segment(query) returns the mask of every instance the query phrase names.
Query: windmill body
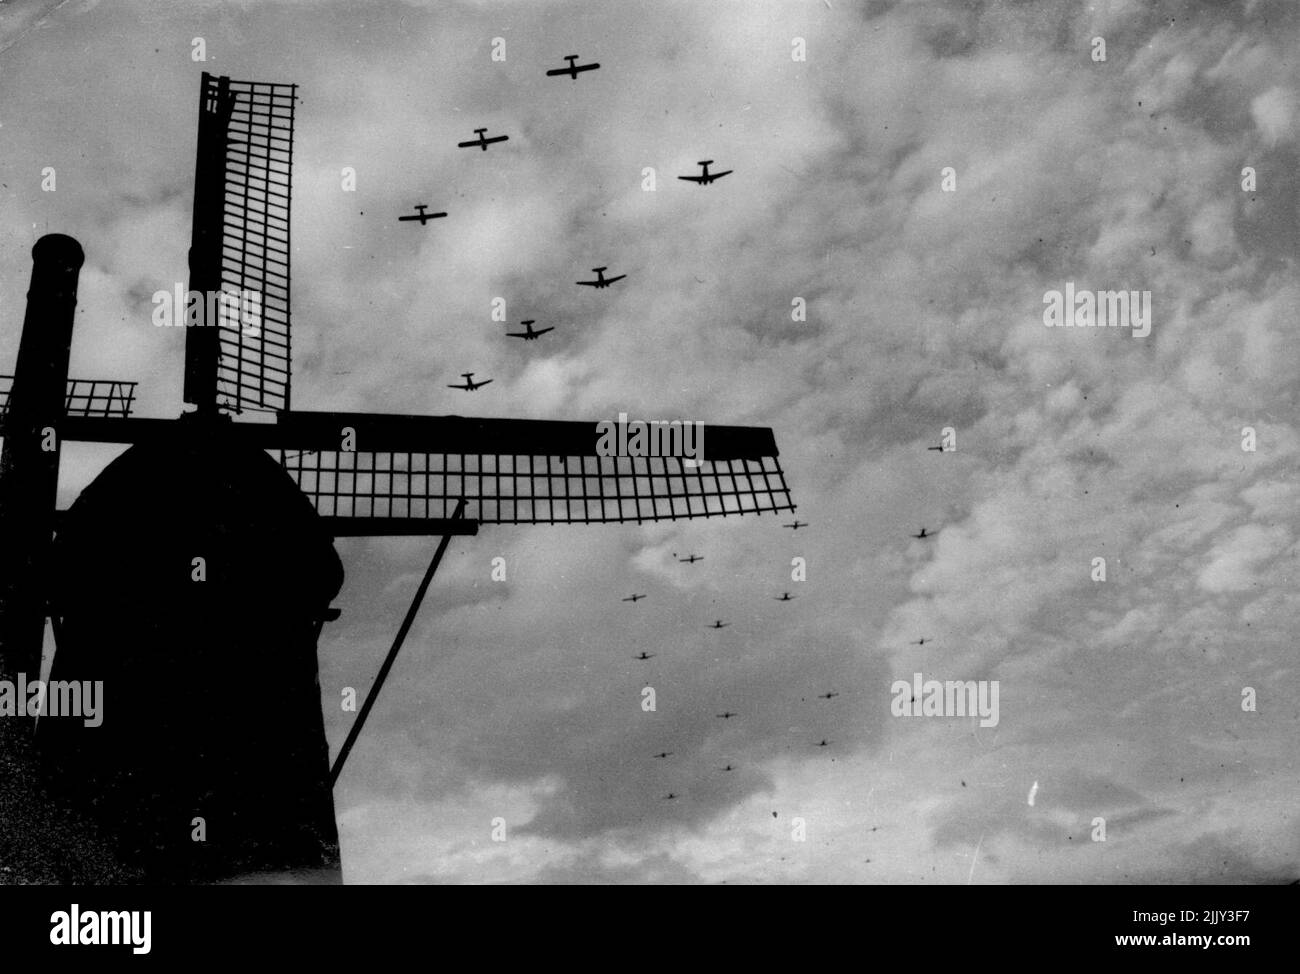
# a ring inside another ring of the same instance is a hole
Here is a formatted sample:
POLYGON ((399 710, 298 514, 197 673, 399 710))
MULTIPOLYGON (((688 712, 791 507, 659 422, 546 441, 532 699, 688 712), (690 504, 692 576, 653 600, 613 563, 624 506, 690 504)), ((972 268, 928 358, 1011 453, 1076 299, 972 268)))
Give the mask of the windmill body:
POLYGON ((0 719, 0 860, 20 864, 12 879, 45 882, 341 881, 332 789, 452 535, 473 535, 484 524, 634 523, 794 510, 771 429, 711 425, 704 456, 611 456, 601 451, 601 422, 310 412, 290 409, 289 204, 295 86, 234 81, 202 75, 189 290, 255 295, 256 321, 232 311, 213 326, 186 329, 184 399, 194 410, 175 419, 132 417, 133 383, 67 379, 81 246, 55 234, 38 240, 13 388, 0 392, 0 680, 39 673, 47 617, 56 639, 51 679, 70 685, 103 683, 102 723, 43 716, 39 723, 0 719), (442 539, 369 695, 331 767, 321 707, 317 643, 344 575, 333 541, 338 536, 438 536, 442 539), (54 511, 60 444, 65 440, 129 445, 63 513, 54 511), (275 423, 238 421, 247 410, 275 414, 275 423))

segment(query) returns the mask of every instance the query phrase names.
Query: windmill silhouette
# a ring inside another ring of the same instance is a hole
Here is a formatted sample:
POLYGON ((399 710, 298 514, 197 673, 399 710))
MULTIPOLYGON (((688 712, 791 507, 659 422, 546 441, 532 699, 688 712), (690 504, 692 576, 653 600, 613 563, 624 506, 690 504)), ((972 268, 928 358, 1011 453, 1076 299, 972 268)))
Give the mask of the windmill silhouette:
POLYGON ((709 426, 707 454, 693 466, 674 456, 618 457, 598 454, 598 423, 300 411, 290 409, 289 213, 296 86, 238 81, 202 74, 189 287, 200 294, 255 294, 255 315, 220 301, 217 321, 186 329, 184 401, 195 408, 172 420, 134 417, 134 383, 66 379, 82 247, 70 237, 47 234, 33 248, 32 280, 12 387, 0 392, 0 681, 38 675, 47 617, 56 643, 50 685, 103 682, 104 715, 100 727, 66 717, 0 721, 0 779, 32 783, 0 795, 0 813, 45 823, 25 848, 0 821, 0 860, 23 863, 31 878, 68 881, 203 882, 258 878, 342 881, 331 789, 412 623, 452 535, 474 535, 485 524, 626 523, 794 510, 771 429, 709 426), (441 538, 373 686, 331 768, 322 717, 316 646, 344 577, 334 538, 399 535, 441 538), (60 451, 64 441, 128 444, 66 511, 55 511, 60 451), (249 413, 273 414, 274 422, 237 420, 249 413))

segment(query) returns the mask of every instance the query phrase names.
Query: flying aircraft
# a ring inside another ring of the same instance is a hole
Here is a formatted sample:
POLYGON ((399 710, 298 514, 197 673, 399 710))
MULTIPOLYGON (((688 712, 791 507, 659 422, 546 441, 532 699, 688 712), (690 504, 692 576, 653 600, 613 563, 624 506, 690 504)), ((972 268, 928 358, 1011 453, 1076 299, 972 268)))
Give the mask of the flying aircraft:
POLYGON ((677 178, 681 180, 694 182, 700 185, 707 185, 720 178, 733 172, 729 170, 721 172, 711 173, 708 171, 708 167, 714 160, 706 160, 698 162, 702 169, 702 174, 693 176, 678 176, 677 178))
POLYGON ((919 539, 923 539, 934 536, 923 526, 920 529, 919 533, 912 535, 911 537, 919 539))
POLYGON ((623 279, 628 275, 624 274, 609 278, 605 278, 604 272, 608 267, 595 267, 592 271, 597 274, 597 280, 593 281, 579 281, 574 283, 585 286, 590 286, 599 289, 608 287, 615 282, 623 279))
POLYGON ((737 769, 733 765, 729 764, 720 770, 726 772, 732 771, 737 769))
POLYGON ((698 561, 703 560, 703 556, 699 556, 692 553, 688 558, 677 558, 679 562, 692 564, 698 561))
POLYGON ((717 717, 721 719, 730 719, 730 718, 738 715, 737 713, 728 711, 721 714, 715 715, 717 717))
POLYGON ((816 746, 822 747, 829 746, 830 742, 826 739, 822 739, 816 746))
POLYGON ((669 793, 668 795, 664 796, 663 800, 675 800, 678 796, 674 793, 669 793))
POLYGON ((725 623, 720 620, 714 621, 716 622, 705 628, 720 629, 730 625, 730 623, 725 623))
POLYGON ((582 65, 575 64, 578 55, 567 55, 564 59, 569 62, 568 66, 564 68, 553 69, 546 71, 546 76, 556 76, 569 75, 576 82, 578 73, 599 69, 601 64, 595 62, 582 65))
POLYGON ((945 447, 941 444, 937 446, 930 446, 926 448, 928 452, 929 451, 943 452, 945 447))
POLYGON ((429 213, 425 212, 427 208, 428 204, 416 204, 415 209, 420 212, 415 214, 398 216, 398 221, 414 221, 418 220, 423 227, 429 220, 448 216, 446 212, 429 213))
POLYGON ((923 637, 920 639, 912 642, 911 644, 920 646, 933 641, 930 637, 923 637))
POLYGON ((634 603, 639 600, 644 598, 647 596, 644 594, 635 594, 628 597, 622 598, 621 601, 626 602, 630 602, 634 603))
POLYGON ((535 340, 544 334, 555 329, 551 326, 538 330, 534 330, 532 326, 536 319, 530 319, 528 320, 523 320, 519 323, 524 325, 527 330, 523 333, 507 333, 507 337, 517 337, 526 340, 535 340))
POLYGON ((643 650, 642 653, 638 655, 633 657, 633 659, 640 660, 647 660, 653 658, 656 654, 648 654, 643 650))
POLYGON ((774 597, 774 600, 784 602, 794 600, 795 596, 792 596, 789 592, 785 592, 779 597, 774 597))
POLYGON ((476 140, 471 140, 458 143, 458 147, 478 147, 486 152, 489 145, 495 143, 503 142, 509 140, 507 135, 496 136, 491 138, 485 136, 487 128, 479 128, 474 130, 478 136, 476 140))
POLYGON ((448 388, 458 389, 466 391, 473 391, 492 382, 492 379, 484 380, 474 383, 473 378, 474 372, 460 374, 467 380, 464 385, 449 384, 448 388))
POLYGON ((839 695, 840 693, 831 691, 824 694, 819 695, 819 699, 830 699, 839 695))
POLYGON ((653 755, 654 758, 658 758, 660 759, 668 757, 666 756, 670 756, 675 752, 669 752, 665 751, 653 755))
POLYGON ((801 527, 809 526, 807 522, 802 522, 796 519, 796 521, 789 524, 783 524, 782 527, 790 528, 797 531, 801 527))

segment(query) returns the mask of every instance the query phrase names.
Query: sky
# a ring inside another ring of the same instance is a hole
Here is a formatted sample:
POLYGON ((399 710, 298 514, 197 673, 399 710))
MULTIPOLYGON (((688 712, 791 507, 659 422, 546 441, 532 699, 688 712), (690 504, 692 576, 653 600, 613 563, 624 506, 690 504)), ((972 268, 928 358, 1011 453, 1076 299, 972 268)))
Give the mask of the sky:
MULTIPOLYGON (((454 541, 335 793, 345 880, 354 883, 1242 883, 1292 881, 1300 869, 1297 476, 1300 10, 1288 1, 725 2, 194 3, 62 1, 0 4, 0 363, 15 355, 35 238, 60 231, 85 246, 71 374, 140 381, 137 416, 180 413, 183 330, 154 328, 150 295, 186 280, 199 73, 300 85, 293 180, 293 406, 308 409, 600 420, 629 415, 773 427, 803 530, 774 515, 646 525, 492 527, 454 541), (1044 327, 1045 295, 1074 289, 1150 291, 1150 329, 1044 327), (893 682, 925 679, 998 682, 999 719, 896 715, 893 682), (511 342, 491 316, 492 299, 554 331, 538 342, 511 342), (708 188, 677 181, 702 158, 734 173, 708 188), (599 293, 571 284, 599 264, 629 278, 599 293), (543 76, 572 52, 602 67, 575 80, 543 76), (482 125, 511 137, 485 154, 455 148, 482 125), (421 201, 450 215, 424 228, 395 219, 421 201), (445 388, 467 370, 496 381, 472 396, 445 388), (932 452, 948 426, 956 449, 932 452)), ((341 539, 347 579, 319 645, 322 705, 333 752, 356 715, 341 711, 342 689, 370 687, 436 539, 341 539)), ((115 452, 111 447, 68 446, 62 468, 65 505, 115 452)))

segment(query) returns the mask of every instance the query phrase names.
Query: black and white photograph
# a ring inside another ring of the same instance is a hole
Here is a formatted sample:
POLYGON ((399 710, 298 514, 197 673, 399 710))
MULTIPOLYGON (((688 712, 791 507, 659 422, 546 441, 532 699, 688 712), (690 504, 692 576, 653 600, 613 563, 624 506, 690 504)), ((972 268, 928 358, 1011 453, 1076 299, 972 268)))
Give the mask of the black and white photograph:
POLYGON ((1167 947, 1250 955, 1246 900, 1199 888, 1287 887, 1300 879, 1299 481, 1300 5, 1290 0, 190 0, 0 0, 0 884, 58 905, 21 937, 43 948, 149 954, 149 913, 201 886, 280 887, 231 893, 225 904, 306 902, 303 886, 985 886, 969 908, 1000 889, 1149 887, 1082 928, 1116 954, 1167 947))

